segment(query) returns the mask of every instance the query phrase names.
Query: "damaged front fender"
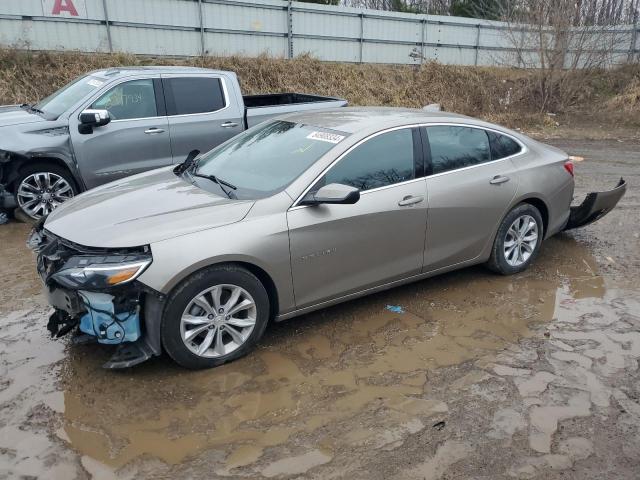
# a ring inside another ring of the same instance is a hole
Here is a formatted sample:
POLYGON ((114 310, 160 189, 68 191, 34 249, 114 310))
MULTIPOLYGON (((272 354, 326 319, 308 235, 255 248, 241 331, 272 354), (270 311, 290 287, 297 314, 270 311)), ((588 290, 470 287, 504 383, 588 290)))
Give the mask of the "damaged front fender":
POLYGON ((118 346, 116 352, 103 367, 108 368, 125 368, 135 365, 161 353, 160 327, 164 296, 136 281, 137 272, 153 261, 148 246, 125 249, 100 249, 78 245, 57 237, 44 229, 44 219, 36 224, 27 244, 37 255, 37 269, 44 283, 49 303, 55 310, 49 319, 47 327, 53 336, 59 337, 77 329, 74 341, 81 343, 94 342, 118 346))
POLYGON ((621 178, 617 186, 612 190, 601 192, 592 192, 588 194, 583 202, 579 206, 570 206, 570 217, 564 230, 572 229, 584 226, 594 222, 603 217, 613 209, 624 195, 626 191, 627 185, 625 180, 621 178))

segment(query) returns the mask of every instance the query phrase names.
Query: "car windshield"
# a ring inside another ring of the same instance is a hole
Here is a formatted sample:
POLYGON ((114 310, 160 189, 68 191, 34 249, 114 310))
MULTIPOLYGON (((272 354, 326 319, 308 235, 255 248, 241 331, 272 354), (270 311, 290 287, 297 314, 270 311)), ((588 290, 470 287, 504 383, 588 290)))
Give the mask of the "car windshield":
POLYGON ((47 117, 56 118, 91 93, 97 90, 104 84, 105 80, 98 77, 89 75, 90 76, 84 76, 67 85, 39 102, 35 107, 43 112, 47 117))
POLYGON ((274 194, 283 189, 327 152, 346 137, 346 133, 285 121, 272 121, 252 128, 205 154, 197 162, 196 174, 213 176, 238 188, 233 192, 237 198, 246 199, 260 198, 274 194))

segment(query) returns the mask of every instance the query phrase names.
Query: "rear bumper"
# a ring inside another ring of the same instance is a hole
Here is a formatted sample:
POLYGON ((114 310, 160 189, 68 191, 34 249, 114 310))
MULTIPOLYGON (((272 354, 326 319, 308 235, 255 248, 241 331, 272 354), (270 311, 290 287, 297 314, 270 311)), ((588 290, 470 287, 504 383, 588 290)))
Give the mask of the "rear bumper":
POLYGON ((592 192, 588 194, 583 202, 577 206, 571 206, 569 219, 564 229, 567 230, 584 226, 594 222, 601 218, 611 211, 625 194, 627 186, 623 178, 621 178, 617 186, 612 190, 601 192, 592 192))

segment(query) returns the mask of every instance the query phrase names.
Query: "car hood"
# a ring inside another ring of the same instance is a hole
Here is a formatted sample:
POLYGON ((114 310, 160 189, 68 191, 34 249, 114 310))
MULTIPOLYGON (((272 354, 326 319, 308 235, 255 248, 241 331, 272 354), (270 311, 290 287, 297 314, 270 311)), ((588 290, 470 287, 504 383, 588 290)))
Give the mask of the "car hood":
POLYGON ((13 105, 11 106, 0 106, 0 128, 3 127, 24 124, 42 122, 48 121, 37 114, 31 113, 17 105, 13 105))
POLYGON ((59 237, 81 245, 91 247, 114 248, 146 245, 173 237, 237 222, 246 216, 254 202, 249 200, 234 200, 208 192, 175 175, 169 167, 144 173, 104 185, 75 197, 53 211, 46 220, 44 228, 59 237))

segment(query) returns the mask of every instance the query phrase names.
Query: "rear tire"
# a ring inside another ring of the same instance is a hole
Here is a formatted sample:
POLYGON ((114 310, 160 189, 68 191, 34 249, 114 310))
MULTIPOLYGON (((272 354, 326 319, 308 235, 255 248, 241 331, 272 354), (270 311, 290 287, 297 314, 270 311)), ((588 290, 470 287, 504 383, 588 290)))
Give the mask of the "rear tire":
POLYGON ((540 249, 543 240, 544 232, 542 217, 538 209, 529 203, 522 203, 513 208, 503 219, 497 232, 494 242, 490 258, 486 265, 490 270, 503 275, 510 275, 524 271, 535 259, 540 249))
POLYGON ((161 325, 161 337, 164 348, 174 361, 185 368, 198 369, 215 367, 239 358, 253 349, 264 333, 269 320, 270 310, 269 298, 266 289, 257 277, 244 268, 233 265, 221 265, 208 268, 196 273, 181 283, 168 298, 161 325))
POLYGON ((49 213, 60 204, 78 194, 78 189, 70 172, 63 167, 49 163, 27 164, 21 169, 15 182, 14 192, 19 209, 29 218, 36 220, 49 213))

